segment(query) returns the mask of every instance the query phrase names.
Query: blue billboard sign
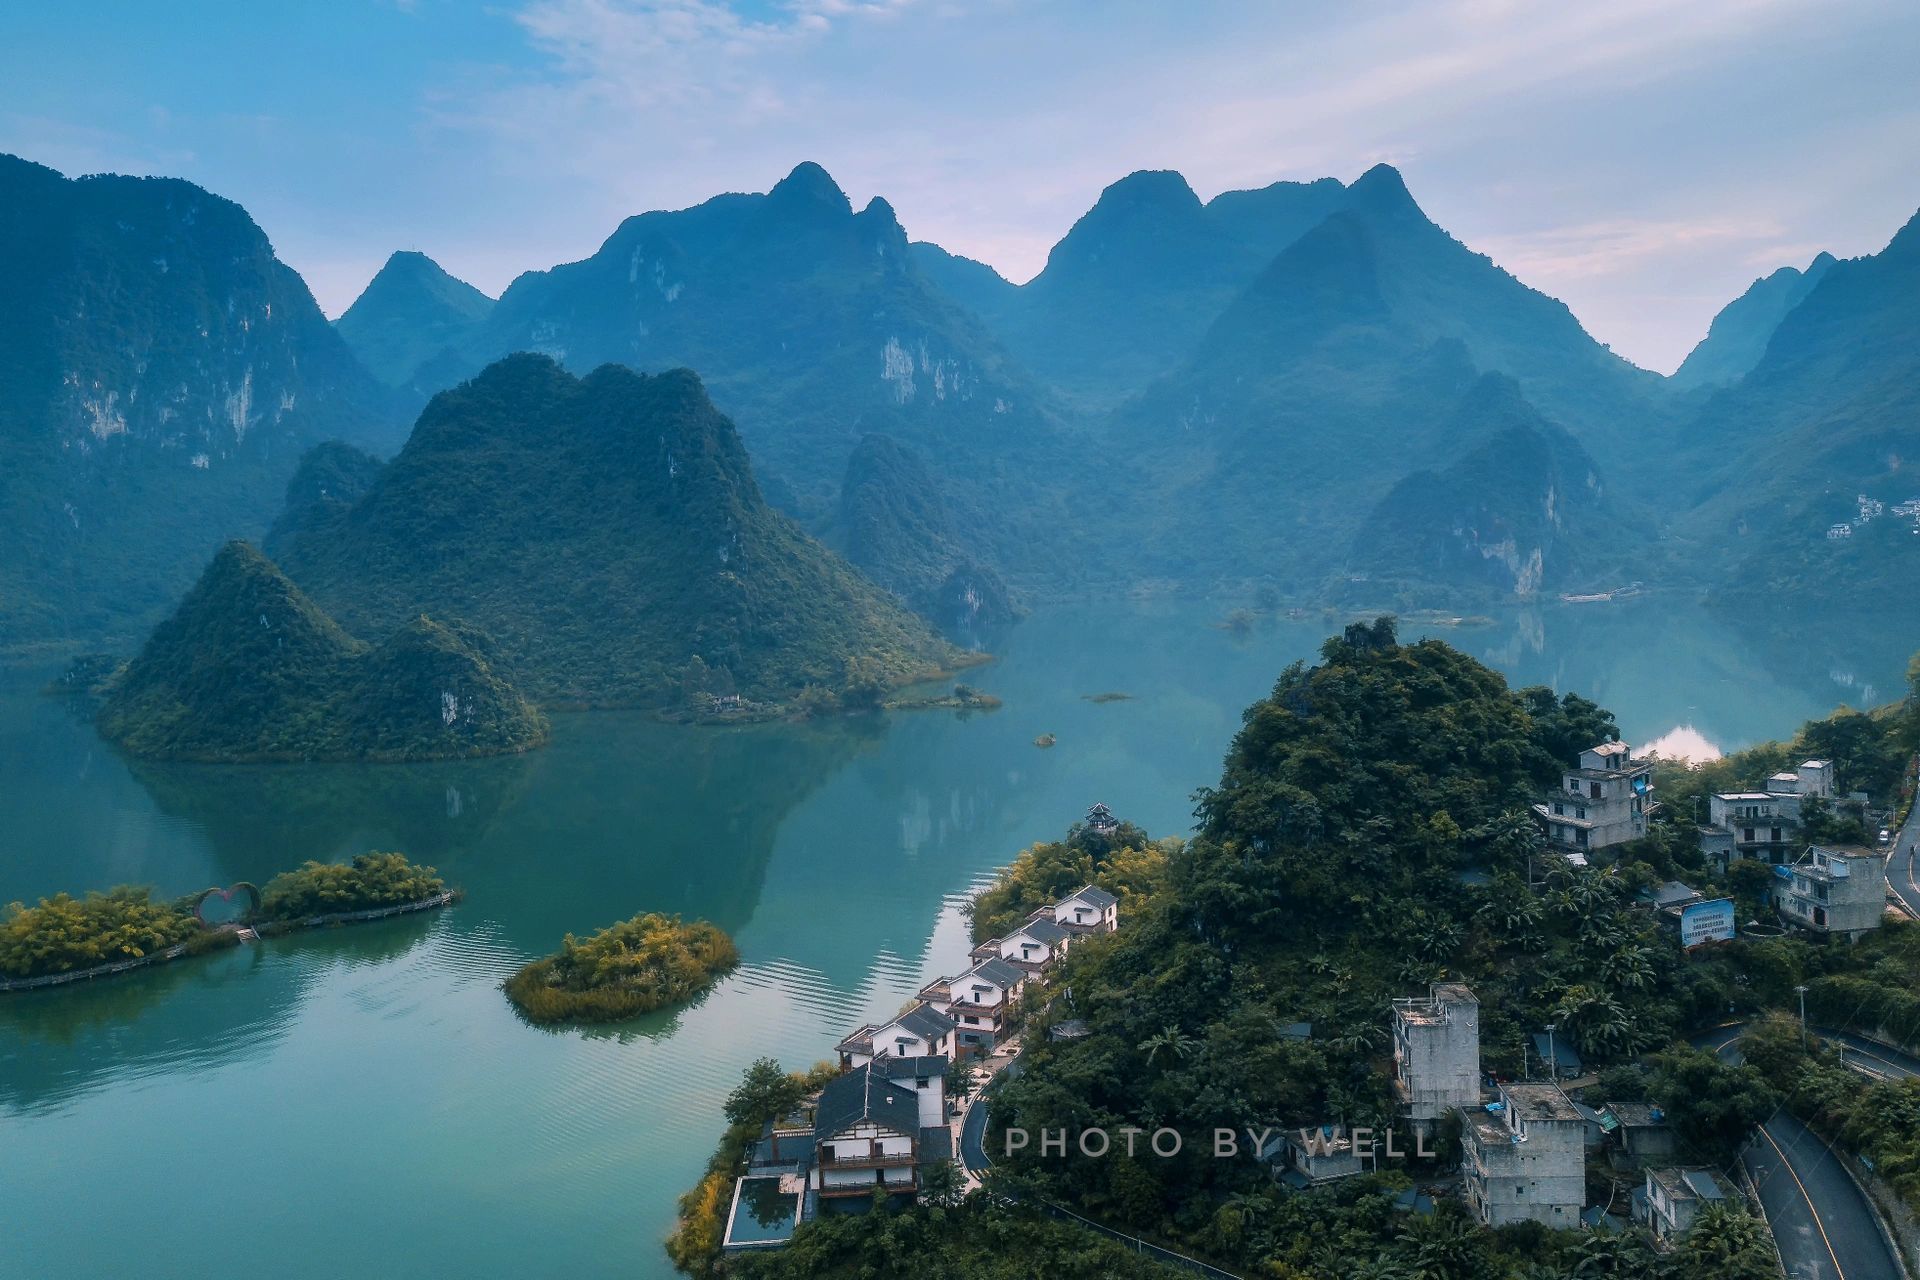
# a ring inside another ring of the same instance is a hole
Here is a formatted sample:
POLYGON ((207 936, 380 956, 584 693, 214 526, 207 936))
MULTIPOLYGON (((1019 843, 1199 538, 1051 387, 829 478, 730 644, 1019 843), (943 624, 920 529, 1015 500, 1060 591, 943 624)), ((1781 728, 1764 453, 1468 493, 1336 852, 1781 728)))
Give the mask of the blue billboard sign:
POLYGON ((1732 940, 1735 935, 1735 913, 1733 900, 1724 898, 1695 903, 1683 908, 1680 917, 1680 938, 1683 949, 1690 949, 1706 943, 1732 940))

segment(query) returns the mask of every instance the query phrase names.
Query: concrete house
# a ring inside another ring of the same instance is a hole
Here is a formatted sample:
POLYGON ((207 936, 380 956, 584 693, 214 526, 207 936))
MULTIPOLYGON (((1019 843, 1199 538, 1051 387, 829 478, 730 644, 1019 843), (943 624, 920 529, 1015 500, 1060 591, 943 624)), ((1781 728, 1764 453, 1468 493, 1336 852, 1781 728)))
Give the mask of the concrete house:
POLYGON ((1481 1098, 1480 1077, 1479 1001, 1467 986, 1456 983, 1434 983, 1427 998, 1399 998, 1392 1003, 1395 1094, 1415 1124, 1427 1125, 1459 1107, 1477 1106, 1481 1098))
POLYGON ((1712 794, 1709 798, 1709 823, 1701 829, 1703 851, 1723 863, 1739 858, 1758 858, 1775 864, 1783 860, 1796 845, 1800 821, 1799 796, 1763 791, 1712 794))
POLYGON ((1648 817, 1658 806, 1653 799, 1652 762, 1634 760, 1626 743, 1616 741, 1597 745, 1582 752, 1579 767, 1563 771, 1561 787, 1532 808, 1543 825, 1549 846, 1561 854, 1582 854, 1646 836, 1648 817))
POLYGON ((1647 1169, 1644 1185, 1634 1199, 1633 1207, 1637 1219, 1650 1228, 1657 1242, 1668 1245, 1688 1229, 1702 1210, 1714 1203, 1741 1204, 1739 1193, 1724 1177, 1711 1169, 1663 1167, 1647 1169))
POLYGON ((1610 1122, 1609 1129, 1619 1145, 1620 1154, 1624 1162, 1643 1166, 1649 1163, 1671 1159, 1677 1150, 1678 1139, 1660 1107, 1644 1102, 1614 1102, 1603 1105, 1603 1122, 1610 1122))
POLYGON ((1859 846, 1824 847, 1811 845, 1798 862, 1777 868, 1773 899, 1782 921, 1814 932, 1856 940, 1860 935, 1881 925, 1886 909, 1887 872, 1881 853, 1859 846))
POLYGON ((1351 1135, 1341 1125, 1323 1125, 1287 1133, 1281 1142, 1279 1154, 1285 1163, 1279 1174, 1283 1180, 1297 1187, 1316 1185, 1368 1172, 1373 1161, 1359 1155, 1351 1135))
POLYGON ((1064 898, 1051 908, 1051 919, 1056 925, 1075 933, 1116 932, 1118 898, 1105 890, 1088 884, 1064 898))
POLYGON ((877 1187, 893 1197, 908 1200, 918 1195, 920 1169, 938 1160, 951 1160, 951 1137, 944 1123, 934 1128, 920 1124, 921 1106, 917 1091, 887 1077, 883 1070, 870 1065, 854 1069, 827 1084, 816 1106, 811 1186, 823 1212, 841 1208, 865 1208, 877 1187))
POLYGON ((1585 1200, 1585 1120, 1558 1084, 1512 1084, 1502 1086, 1497 1103, 1461 1108, 1464 1196, 1483 1224, 1494 1228, 1521 1221, 1535 1221, 1554 1228, 1571 1229, 1578 1225, 1585 1200))

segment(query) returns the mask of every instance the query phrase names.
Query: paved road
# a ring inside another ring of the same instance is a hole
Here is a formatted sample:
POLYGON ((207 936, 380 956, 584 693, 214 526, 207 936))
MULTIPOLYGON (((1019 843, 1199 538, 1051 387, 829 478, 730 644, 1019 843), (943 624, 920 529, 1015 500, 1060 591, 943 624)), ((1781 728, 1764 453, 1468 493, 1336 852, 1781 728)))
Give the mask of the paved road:
MULTIPOLYGON (((1789 1276, 1796 1280, 1904 1280, 1905 1272, 1881 1231, 1866 1198, 1836 1155, 1820 1138, 1783 1110, 1761 1126, 1756 1137, 1742 1152, 1741 1159, 1757 1188, 1789 1276)), ((1694 1042, 1723 1057, 1736 1058, 1744 1026, 1735 1025, 1696 1037, 1694 1042)), ((1889 1052, 1876 1046, 1871 1051, 1882 1055, 1889 1052)))
POLYGON ((1889 887, 1911 913, 1920 918, 1920 880, 1916 880, 1916 846, 1920 844, 1920 803, 1916 803, 1913 812, 1893 843, 1888 869, 1889 887))

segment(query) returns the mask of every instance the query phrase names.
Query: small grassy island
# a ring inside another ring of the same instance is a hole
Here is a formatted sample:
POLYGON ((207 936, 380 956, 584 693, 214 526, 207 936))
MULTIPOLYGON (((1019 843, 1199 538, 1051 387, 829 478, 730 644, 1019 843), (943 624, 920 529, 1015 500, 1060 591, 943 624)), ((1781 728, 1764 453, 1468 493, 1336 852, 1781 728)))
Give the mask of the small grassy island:
POLYGON ((610 926, 581 941, 568 934, 558 952, 525 965, 502 985, 508 997, 520 1014, 535 1024, 617 1021, 692 1000, 738 964, 738 951, 725 932, 707 921, 684 922, 677 916, 648 912, 610 926))
POLYGON ((158 902, 147 887, 123 886, 77 898, 63 892, 29 907, 17 901, 0 909, 0 990, 104 975, 231 946, 242 942, 241 926, 266 934, 447 904, 453 897, 433 868, 413 865, 402 853, 361 854, 345 864, 310 863, 270 880, 263 893, 246 884, 158 902), (197 908, 204 898, 231 899, 242 888, 259 906, 226 924, 210 924, 197 908))

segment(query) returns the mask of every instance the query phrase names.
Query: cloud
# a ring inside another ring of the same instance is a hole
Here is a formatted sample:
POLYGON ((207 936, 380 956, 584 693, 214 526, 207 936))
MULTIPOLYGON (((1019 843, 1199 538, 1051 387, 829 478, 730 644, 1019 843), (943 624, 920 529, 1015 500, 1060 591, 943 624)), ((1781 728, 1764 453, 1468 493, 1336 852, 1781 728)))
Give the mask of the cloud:
POLYGON ((1772 218, 1735 216, 1703 220, 1615 219, 1557 227, 1524 235, 1486 239, 1477 246, 1512 273, 1550 292, 1552 283, 1606 277, 1662 260, 1691 261, 1707 250, 1733 249, 1744 261, 1775 250, 1757 247, 1777 245, 1784 228, 1772 218))
MULTIPOLYGON (((487 69, 434 101, 430 130, 480 144, 507 181, 547 192, 584 253, 626 213, 689 204, 723 190, 763 190, 800 159, 820 160, 857 199, 884 193, 911 232, 1025 279, 1106 184, 1139 167, 1178 167, 1203 195, 1285 178, 1352 177, 1378 159, 1398 163, 1438 221, 1521 276, 1599 317, 1650 363, 1672 364, 1712 312, 1705 299, 1771 244, 1794 245, 1818 238, 1802 217, 1751 216, 1751 197, 1704 153, 1706 128, 1742 134, 1753 152, 1768 132, 1727 114, 1811 38, 1840 39, 1877 12, 1867 0, 1838 0, 1815 11, 1803 0, 1621 0, 1605 5, 1541 5, 1504 0, 1313 7, 1221 0, 1196 18, 1144 0, 1032 4, 841 0, 533 0, 513 16, 534 55, 530 66, 487 69), (1685 274, 1690 254, 1715 262, 1677 313, 1651 320, 1647 298, 1685 274)), ((1813 135, 1798 142, 1809 162, 1849 149, 1813 135)), ((1910 125, 1882 141, 1913 140, 1910 125)))

